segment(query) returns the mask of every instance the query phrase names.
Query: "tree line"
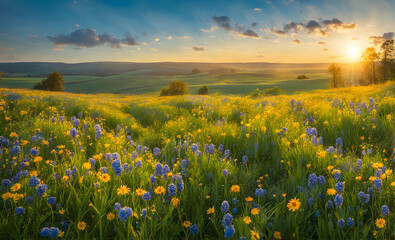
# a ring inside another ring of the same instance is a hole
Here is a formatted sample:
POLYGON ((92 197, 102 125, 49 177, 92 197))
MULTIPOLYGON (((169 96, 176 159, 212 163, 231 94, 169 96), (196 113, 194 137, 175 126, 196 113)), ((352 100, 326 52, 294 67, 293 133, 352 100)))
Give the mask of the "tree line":
MULTIPOLYGON (((395 78, 395 59, 394 40, 386 40, 380 47, 378 52, 374 46, 368 47, 362 54, 361 58, 362 62, 361 63, 362 65, 361 76, 359 80, 359 85, 364 86, 374 84, 383 83, 387 81, 393 81, 395 78)), ((346 85, 345 81, 342 75, 342 70, 339 64, 333 62, 328 68, 328 72, 331 74, 330 85, 331 88, 336 88, 345 87, 346 85)))

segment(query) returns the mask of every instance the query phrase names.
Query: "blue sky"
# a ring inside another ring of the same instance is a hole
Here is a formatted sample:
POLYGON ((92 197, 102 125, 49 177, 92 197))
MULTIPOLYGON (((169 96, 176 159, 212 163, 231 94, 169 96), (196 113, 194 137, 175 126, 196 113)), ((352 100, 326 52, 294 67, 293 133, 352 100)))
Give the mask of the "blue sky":
POLYGON ((363 49, 372 44, 378 46, 383 40, 395 38, 395 0, 350 0, 304 1, 300 0, 242 1, 231 0, 227 1, 206 0, 194 1, 181 0, 177 1, 125 0, 100 1, 96 0, 0 0, 0 62, 27 61, 75 62, 104 61, 123 61, 146 62, 164 61, 241 62, 353 62, 363 49))

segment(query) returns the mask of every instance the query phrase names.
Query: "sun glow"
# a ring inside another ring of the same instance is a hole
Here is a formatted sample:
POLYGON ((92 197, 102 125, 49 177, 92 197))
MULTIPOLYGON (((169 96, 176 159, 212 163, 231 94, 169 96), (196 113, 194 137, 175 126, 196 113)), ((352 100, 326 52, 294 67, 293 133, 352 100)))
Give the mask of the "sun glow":
POLYGON ((361 52, 359 48, 355 47, 350 47, 348 51, 349 58, 354 61, 358 59, 361 56, 361 52))

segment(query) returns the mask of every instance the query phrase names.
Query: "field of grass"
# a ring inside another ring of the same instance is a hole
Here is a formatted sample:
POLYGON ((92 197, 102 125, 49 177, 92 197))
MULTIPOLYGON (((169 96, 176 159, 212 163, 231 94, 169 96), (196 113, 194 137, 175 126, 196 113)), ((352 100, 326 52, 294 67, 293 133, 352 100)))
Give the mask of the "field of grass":
POLYGON ((0 173, 0 239, 34 239, 53 238, 76 239, 344 239, 395 239, 395 193, 394 163, 395 109, 394 84, 366 87, 356 87, 333 90, 320 90, 309 93, 255 99, 222 95, 208 96, 158 97, 128 96, 112 94, 71 94, 0 88, 0 162, 2 169, 0 173))

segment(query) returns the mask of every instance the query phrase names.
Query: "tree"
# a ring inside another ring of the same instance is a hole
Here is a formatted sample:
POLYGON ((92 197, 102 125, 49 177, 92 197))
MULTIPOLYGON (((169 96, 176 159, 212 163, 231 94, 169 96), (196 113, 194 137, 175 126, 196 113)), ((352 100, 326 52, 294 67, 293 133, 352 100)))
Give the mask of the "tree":
POLYGON ((192 71, 193 74, 202 73, 202 71, 198 68, 194 68, 192 71))
POLYGON ((64 77, 58 72, 51 72, 53 73, 49 74, 45 80, 43 80, 35 85, 34 88, 35 89, 51 91, 64 91, 64 87, 63 85, 64 81, 64 77))
POLYGON ((368 79, 368 84, 376 84, 377 82, 375 70, 375 63, 379 56, 374 47, 368 47, 362 55, 362 58, 365 63, 364 70, 366 75, 368 79))
POLYGON ((342 76, 342 72, 341 68, 338 64, 334 63, 332 63, 328 68, 328 72, 333 75, 332 76, 330 80, 330 87, 332 88, 336 88, 345 87, 345 82, 343 77, 342 76))
POLYGON ((162 88, 160 94, 160 96, 171 96, 182 95, 186 93, 187 91, 187 86, 185 82, 181 81, 173 81, 171 82, 170 82, 167 88, 162 88))
POLYGON ((80 94, 81 92, 81 90, 78 86, 76 89, 76 93, 80 94))
POLYGON ((0 85, 2 81, 3 72, 0 72, 0 85))
POLYGON ((305 79, 309 79, 306 75, 302 74, 303 75, 298 75, 297 78, 299 80, 305 79))
POLYGON ((393 65, 394 65, 395 54, 394 45, 394 40, 386 40, 381 46, 381 50, 382 50, 381 54, 382 72, 382 78, 383 82, 387 81, 389 79, 393 78, 395 74, 393 65))
POLYGON ((208 95, 209 91, 209 88, 206 86, 202 86, 202 87, 198 89, 198 95, 208 95))

